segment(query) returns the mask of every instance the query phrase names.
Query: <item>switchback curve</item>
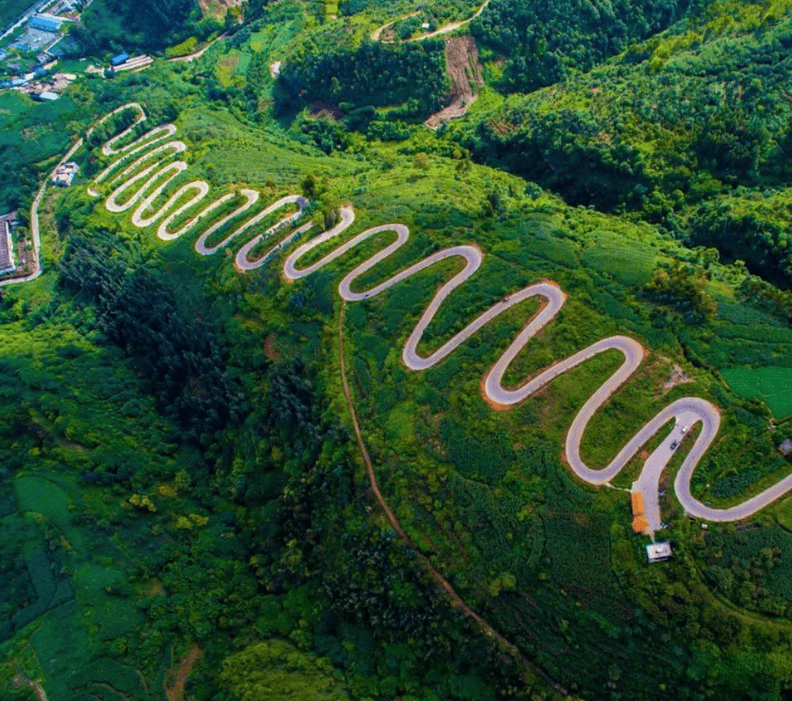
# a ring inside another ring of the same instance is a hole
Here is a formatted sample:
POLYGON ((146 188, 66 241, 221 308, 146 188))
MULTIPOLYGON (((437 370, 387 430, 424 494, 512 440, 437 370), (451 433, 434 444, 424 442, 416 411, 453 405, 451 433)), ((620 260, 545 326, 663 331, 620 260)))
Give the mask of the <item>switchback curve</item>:
MULTIPOLYGON (((423 371, 444 360, 484 326, 515 305, 536 296, 545 304, 531 319, 486 374, 482 386, 485 400, 497 408, 506 408, 524 401, 559 376, 601 353, 616 350, 625 358, 620 366, 586 402, 572 421, 565 440, 565 455, 573 473, 590 484, 607 484, 652 436, 670 421, 701 422, 703 427, 675 479, 675 491, 686 513, 715 522, 745 519, 792 489, 792 475, 740 505, 725 509, 710 508, 694 498, 689 490, 693 471, 719 431, 720 417, 717 408, 702 398, 682 398, 661 410, 625 445, 607 467, 597 470, 587 467, 580 455, 580 443, 591 418, 641 365, 645 352, 638 342, 624 335, 607 337, 554 364, 516 388, 503 387, 503 379, 512 361, 537 333, 553 320, 565 303, 566 295, 554 282, 535 283, 513 293, 486 310, 432 354, 423 357, 418 350, 424 332, 453 291, 478 271, 484 256, 476 246, 460 245, 437 251, 366 291, 353 291, 353 283, 407 243, 410 231, 402 224, 386 224, 368 229, 344 242, 313 264, 299 269, 298 262, 304 255, 344 233, 354 223, 354 212, 349 206, 340 208, 340 223, 297 248, 285 261, 283 272, 288 280, 298 280, 327 265, 368 239, 392 231, 396 239, 349 272, 339 284, 338 293, 348 303, 373 298, 445 259, 460 258, 465 266, 439 288, 410 334, 401 354, 404 364, 413 371, 423 371)), ((130 221, 139 228, 158 225, 157 236, 166 241, 182 236, 229 202, 235 194, 223 195, 197 212, 176 231, 169 230, 174 220, 191 212, 210 193, 208 183, 198 180, 182 184, 157 210, 155 203, 166 196, 165 190, 189 169, 185 161, 166 162, 187 150, 183 142, 171 139, 178 131, 172 123, 158 126, 130 141, 138 126, 147 119, 139 104, 130 102, 101 119, 99 125, 126 109, 137 115, 130 125, 103 145, 102 153, 117 158, 95 178, 87 192, 96 197, 105 182, 111 190, 104 200, 107 210, 120 213, 136 207, 130 221)), ((238 250, 233 263, 240 272, 259 268, 312 227, 308 221, 290 232, 255 261, 248 258, 253 248, 298 223, 309 201, 297 195, 283 197, 245 220, 220 242, 209 246, 208 239, 214 233, 253 212, 260 196, 256 190, 244 189, 239 193, 245 201, 212 225, 201 230, 194 248, 200 255, 213 255, 277 210, 290 205, 298 209, 249 240, 238 250)), ((657 494, 644 494, 644 498, 657 500, 657 494)), ((80 148, 77 142, 69 154, 80 148)))

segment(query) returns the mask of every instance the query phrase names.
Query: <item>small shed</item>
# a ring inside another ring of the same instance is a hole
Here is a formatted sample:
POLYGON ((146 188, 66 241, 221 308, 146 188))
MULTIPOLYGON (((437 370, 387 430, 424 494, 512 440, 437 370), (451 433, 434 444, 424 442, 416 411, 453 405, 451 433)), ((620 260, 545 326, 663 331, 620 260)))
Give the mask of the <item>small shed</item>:
POLYGON ((782 454, 782 455, 787 456, 792 453, 792 439, 788 438, 777 447, 782 454))
POLYGON ((114 67, 124 64, 129 58, 129 53, 120 53, 110 59, 110 65, 114 67))
POLYGON ((632 528, 635 533, 643 533, 649 528, 649 524, 647 519, 641 515, 637 515, 633 520, 632 524, 632 528))
POLYGON ((52 91, 44 91, 32 94, 31 97, 36 100, 44 102, 48 102, 57 100, 61 96, 57 93, 52 91))
POLYGON ((632 512, 634 516, 639 516, 643 514, 644 510, 642 494, 641 492, 636 491, 631 493, 632 507, 632 512))
POLYGON ((653 563, 670 559, 672 556, 672 551, 669 543, 667 541, 663 542, 653 543, 646 546, 647 558, 649 563, 653 563))

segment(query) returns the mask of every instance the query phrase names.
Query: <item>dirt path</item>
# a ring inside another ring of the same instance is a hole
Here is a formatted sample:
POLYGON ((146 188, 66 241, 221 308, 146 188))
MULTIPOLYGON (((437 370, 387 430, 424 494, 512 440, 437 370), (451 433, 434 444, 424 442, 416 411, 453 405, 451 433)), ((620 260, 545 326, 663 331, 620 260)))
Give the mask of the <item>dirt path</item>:
POLYGON ((449 23, 436 30, 433 32, 409 40, 411 41, 419 41, 452 32, 466 25, 479 16, 480 16, 491 0, 486 0, 472 16, 464 20, 449 23))
MULTIPOLYGON (((372 490, 392 527, 407 546, 413 551, 422 567, 443 590, 452 605, 473 621, 484 634, 497 640, 503 649, 517 661, 550 684, 561 694, 565 696, 569 693, 545 672, 523 656, 519 649, 498 632, 484 619, 467 605, 450 584, 434 567, 431 562, 412 542, 402 528, 397 518, 386 502, 379 488, 371 460, 363 440, 352 399, 346 372, 343 327, 346 300, 344 300, 340 311, 338 329, 341 377, 348 409, 361 455, 364 461, 372 490)), ((181 701, 174 699, 169 699, 169 701, 181 701)))
POLYGON ((14 686, 18 687, 27 686, 33 691, 39 701, 48 701, 48 698, 42 686, 39 682, 30 679, 21 673, 17 673, 13 679, 14 686))
POLYGON ((478 90, 484 85, 482 67, 479 61, 476 43, 472 36, 449 37, 445 47, 446 69, 452 84, 449 92, 452 99, 451 104, 428 118, 423 124, 435 130, 442 124, 465 114, 476 99, 478 90))
POLYGON ((78 138, 71 148, 59 161, 55 167, 46 177, 43 181, 31 205, 30 214, 30 230, 32 238, 33 248, 32 260, 34 264, 34 268, 28 275, 0 281, 0 287, 8 285, 26 282, 36 279, 41 275, 42 269, 40 258, 40 251, 41 247, 38 210, 47 187, 58 168, 70 159, 73 154, 83 145, 83 138, 78 138))
MULTIPOLYGON (((466 25, 479 16, 480 16, 491 0, 485 0, 475 13, 466 19, 453 22, 447 24, 430 33, 409 39, 409 41, 419 41, 452 32, 466 25)), ((379 41, 383 32, 395 23, 421 14, 417 11, 390 21, 374 30, 371 34, 372 41, 379 41)), ((382 40, 386 42, 391 40, 382 40)))
POLYGON ((371 37, 372 41, 379 41, 383 31, 399 21, 413 17, 420 13, 416 11, 411 13, 390 21, 376 29, 371 33, 371 37))
POLYGON ((227 36, 227 34, 223 33, 201 49, 189 55, 169 59, 169 62, 192 62, 194 59, 199 58, 212 46, 219 41, 227 36))
POLYGON ((193 645, 192 647, 176 669, 168 674, 164 683, 164 690, 168 701, 183 701, 185 687, 190 674, 196 662, 202 654, 202 650, 197 645, 193 645))

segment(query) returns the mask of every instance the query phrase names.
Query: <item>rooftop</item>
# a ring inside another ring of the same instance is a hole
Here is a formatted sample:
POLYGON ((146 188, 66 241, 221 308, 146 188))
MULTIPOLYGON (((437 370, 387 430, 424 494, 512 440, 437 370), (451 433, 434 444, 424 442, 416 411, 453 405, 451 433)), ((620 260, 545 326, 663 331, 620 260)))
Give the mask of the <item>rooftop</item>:
POLYGON ((11 226, 16 219, 16 210, 0 217, 0 275, 6 273, 12 272, 16 269, 13 254, 13 240, 11 232, 11 226))
POLYGON ((639 490, 631 492, 631 496, 632 512, 634 516, 638 516, 643 514, 644 508, 642 494, 639 490))
POLYGON ((63 23, 63 19, 47 14, 40 14, 33 17, 29 20, 29 27, 33 29, 49 32, 57 32, 63 23))
POLYGON ((70 186, 79 168, 78 164, 70 161, 59 165, 53 174, 52 181, 55 185, 66 187, 70 186))
POLYGON ((647 557, 649 563, 667 560, 672 557, 672 552, 670 544, 666 541, 646 545, 647 557))

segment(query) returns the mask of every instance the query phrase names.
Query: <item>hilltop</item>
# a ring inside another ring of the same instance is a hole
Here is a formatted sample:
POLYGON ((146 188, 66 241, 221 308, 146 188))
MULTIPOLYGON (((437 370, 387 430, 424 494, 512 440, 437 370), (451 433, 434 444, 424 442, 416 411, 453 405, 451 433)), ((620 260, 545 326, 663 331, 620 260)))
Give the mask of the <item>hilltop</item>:
POLYGON ((791 458, 778 449, 792 433, 792 282, 787 232, 788 6, 782 2, 516 2, 286 2, 134 4, 93 0, 75 37, 96 66, 124 50, 152 57, 139 71, 78 72, 55 103, 35 103, 18 90, 0 93, 0 141, 15 169, 0 178, 0 200, 18 212, 17 245, 37 252, 40 277, 0 287, 0 574, 0 689, 11 700, 354 699, 782 699, 788 692, 792 594, 792 497, 784 496, 791 458), (660 461, 659 487, 631 500, 646 461, 660 461), (68 187, 54 187, 48 176, 66 152, 79 169, 68 187), (658 428, 620 463, 619 452, 657 415, 658 428), (649 564, 646 549, 654 540, 670 542, 672 559, 649 564), (592 409, 590 402, 626 362, 631 368, 592 409), (633 526, 655 500, 662 523, 633 526), (425 122, 450 105, 458 107, 449 123, 425 122), (523 341, 506 368, 498 365, 520 333, 523 341), (776 485, 777 491, 751 511, 751 498, 776 485), (511 394, 531 380, 529 397, 511 394))

